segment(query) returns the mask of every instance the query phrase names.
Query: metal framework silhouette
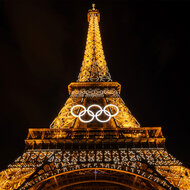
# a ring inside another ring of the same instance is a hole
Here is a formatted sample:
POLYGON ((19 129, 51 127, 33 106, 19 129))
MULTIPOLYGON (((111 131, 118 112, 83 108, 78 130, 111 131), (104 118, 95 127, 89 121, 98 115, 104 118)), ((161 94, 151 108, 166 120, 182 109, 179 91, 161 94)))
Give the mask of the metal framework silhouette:
POLYGON ((142 127, 131 113, 120 96, 121 85, 117 82, 113 82, 107 66, 103 50, 99 26, 100 14, 93 4, 93 8, 88 11, 88 19, 89 25, 85 51, 81 69, 78 78, 77 82, 72 82, 68 87, 69 97, 64 106, 52 123, 49 128, 29 129, 28 135, 25 141, 25 149, 24 153, 8 166, 8 168, 0 173, 0 189, 7 189, 11 190, 15 189, 24 190, 28 189, 33 190, 47 189, 50 190, 54 189, 58 190, 65 189, 116 189, 157 189, 161 190, 166 189, 190 189, 190 170, 168 153, 165 146, 165 139, 162 133, 161 127, 142 127))

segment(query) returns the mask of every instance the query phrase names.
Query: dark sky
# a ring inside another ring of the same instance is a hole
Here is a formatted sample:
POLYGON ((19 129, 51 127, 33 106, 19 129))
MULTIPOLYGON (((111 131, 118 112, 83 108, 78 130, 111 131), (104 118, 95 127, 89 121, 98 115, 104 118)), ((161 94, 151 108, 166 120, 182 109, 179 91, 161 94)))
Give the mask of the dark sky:
MULTIPOLYGON (((24 151, 24 140, 27 135, 28 128, 48 127, 64 104, 68 96, 67 85, 71 82, 76 81, 80 68, 84 51, 88 25, 86 14, 91 5, 90 1, 36 0, 0 0, 0 63, 1 104, 0 161, 0 169, 3 169, 24 151)), ((189 116, 189 99, 187 92, 189 87, 190 37, 189 21, 190 17, 190 2, 181 0, 177 1, 168 0, 158 1, 118 1, 94 1, 101 14, 100 28, 106 60, 113 80, 121 83, 122 87, 121 95, 129 109, 142 126, 161 126, 166 140, 166 145, 169 152, 189 167, 190 154, 189 116)))

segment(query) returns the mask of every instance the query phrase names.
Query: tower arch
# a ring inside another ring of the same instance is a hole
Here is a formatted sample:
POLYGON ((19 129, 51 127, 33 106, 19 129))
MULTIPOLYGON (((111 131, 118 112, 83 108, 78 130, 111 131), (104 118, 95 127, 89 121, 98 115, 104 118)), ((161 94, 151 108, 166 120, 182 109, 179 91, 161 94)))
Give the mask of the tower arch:
POLYGON ((55 175, 43 180, 32 187, 31 186, 31 190, 49 189, 49 190, 53 189, 57 190, 72 189, 76 189, 80 187, 83 188, 88 185, 88 189, 92 189, 96 187, 96 189, 102 189, 102 188, 107 189, 111 188, 112 185, 116 189, 133 189, 135 190, 140 189, 161 190, 165 189, 162 185, 155 182, 147 178, 137 174, 125 171, 115 169, 107 168, 84 168, 82 169, 81 169, 65 172, 55 175), (106 184, 106 188, 105 188, 105 184, 106 184))

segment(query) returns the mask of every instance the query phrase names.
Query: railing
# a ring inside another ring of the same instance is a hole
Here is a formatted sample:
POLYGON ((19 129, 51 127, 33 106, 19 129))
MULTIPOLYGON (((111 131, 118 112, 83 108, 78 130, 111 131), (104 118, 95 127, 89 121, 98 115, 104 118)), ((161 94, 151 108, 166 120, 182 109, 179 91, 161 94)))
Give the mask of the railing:
POLYGON ((85 130, 79 129, 51 129, 47 128, 39 129, 29 129, 28 137, 25 141, 26 145, 26 149, 35 149, 42 148, 40 149, 59 148, 76 148, 76 149, 81 147, 86 148, 92 148, 96 147, 103 148, 107 147, 108 148, 117 146, 117 148, 126 148, 124 147, 139 148, 137 147, 145 148, 164 147, 165 139, 162 134, 161 127, 142 127, 140 128, 114 129, 83 129, 85 130))
POLYGON ((163 138, 163 133, 162 135, 161 127, 140 127, 142 128, 137 128, 117 129, 83 129, 59 129, 39 128, 41 129, 33 128, 29 129, 27 140, 38 139, 43 139, 41 140, 50 139, 67 139, 82 138, 87 139, 102 138, 106 138, 113 137, 121 139, 119 138, 163 138))

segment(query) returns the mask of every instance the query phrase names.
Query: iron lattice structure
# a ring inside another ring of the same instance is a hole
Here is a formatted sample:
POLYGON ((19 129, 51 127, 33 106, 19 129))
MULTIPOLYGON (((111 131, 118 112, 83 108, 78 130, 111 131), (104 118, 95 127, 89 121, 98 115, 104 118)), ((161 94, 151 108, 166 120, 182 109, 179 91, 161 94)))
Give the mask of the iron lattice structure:
POLYGON ((58 190, 69 189, 107 189, 111 190, 122 189, 179 189, 184 190, 190 189, 190 170, 168 153, 165 147, 165 139, 162 133, 161 127, 140 127, 140 125, 131 113, 121 98, 120 93, 121 85, 116 82, 112 82, 106 63, 102 45, 99 27, 100 15, 99 11, 93 7, 88 13, 89 26, 85 52, 81 70, 79 74, 78 81, 71 83, 68 87, 69 93, 69 97, 64 106, 49 128, 37 129, 29 129, 28 135, 25 144, 25 152, 4 170, 0 174, 0 189, 7 189, 11 190, 15 189, 24 190, 28 189, 33 190, 47 189, 50 190, 54 189, 58 190), (70 113, 73 106, 80 105, 87 107, 94 105, 99 105, 88 112, 84 112, 83 107, 74 110, 75 115, 70 113), (91 118, 94 114, 105 122, 99 122, 95 119, 88 123, 82 122, 76 115, 81 113, 83 120, 91 118), (111 104, 116 106, 119 111, 117 115, 114 115, 115 111, 115 107, 111 106, 104 110, 98 112, 99 107, 104 107, 111 104), (110 117, 110 112, 114 117, 110 117))

